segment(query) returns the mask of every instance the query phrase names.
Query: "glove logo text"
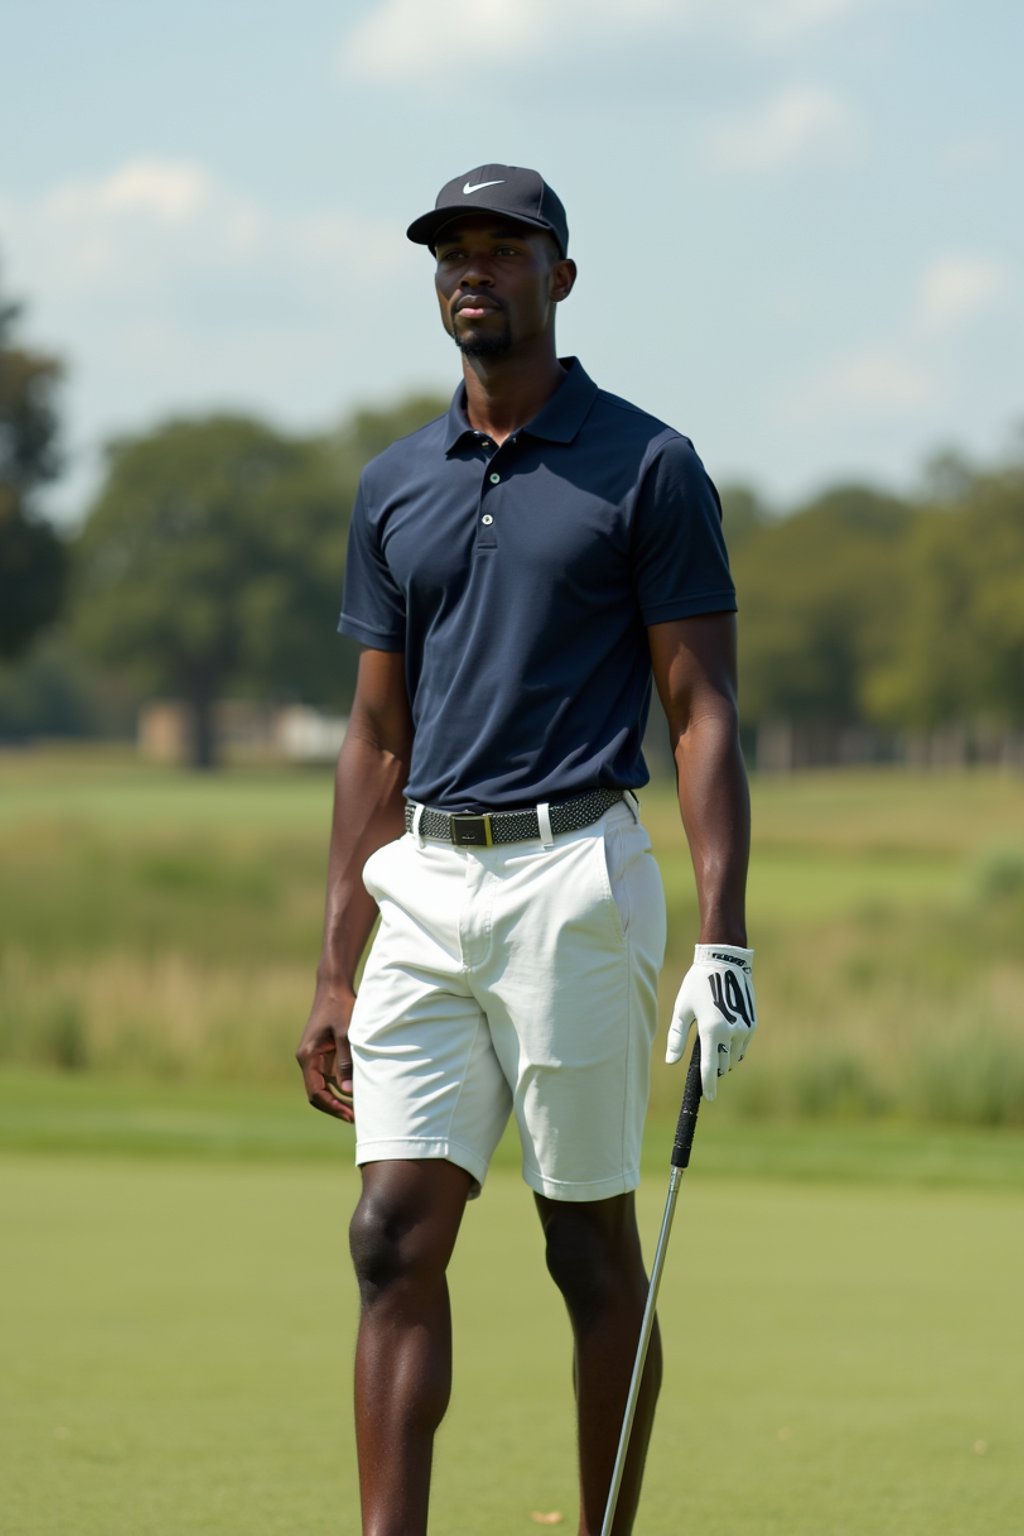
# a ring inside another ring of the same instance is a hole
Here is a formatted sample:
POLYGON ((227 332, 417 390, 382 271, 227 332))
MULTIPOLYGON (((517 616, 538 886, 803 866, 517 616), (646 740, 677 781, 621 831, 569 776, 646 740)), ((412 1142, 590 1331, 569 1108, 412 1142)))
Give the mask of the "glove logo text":
POLYGON ((734 1024, 740 1018, 749 1029, 753 1027, 754 1015, 753 1000, 749 987, 742 987, 736 973, 730 970, 724 973, 713 973, 708 978, 709 986, 715 1006, 729 1024, 734 1024))

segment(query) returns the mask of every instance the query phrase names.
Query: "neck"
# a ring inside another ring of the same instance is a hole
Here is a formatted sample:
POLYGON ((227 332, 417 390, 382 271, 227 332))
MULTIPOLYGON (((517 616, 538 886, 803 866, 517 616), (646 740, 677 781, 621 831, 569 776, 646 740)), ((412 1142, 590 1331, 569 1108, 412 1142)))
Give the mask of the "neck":
POLYGON ((561 383, 564 371, 553 349, 543 357, 463 358, 467 416, 474 429, 485 433, 499 444, 513 432, 533 418, 543 407, 561 383))

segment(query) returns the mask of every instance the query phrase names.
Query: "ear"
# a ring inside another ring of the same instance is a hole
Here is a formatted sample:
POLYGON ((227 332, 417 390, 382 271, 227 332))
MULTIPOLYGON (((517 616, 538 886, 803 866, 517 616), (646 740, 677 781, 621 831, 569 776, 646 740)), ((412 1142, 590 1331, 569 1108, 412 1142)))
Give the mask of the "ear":
POLYGON ((577 272, 576 262, 568 258, 562 258, 557 261, 551 269, 549 280, 549 292, 551 299, 555 302, 559 302, 568 297, 575 283, 577 272))

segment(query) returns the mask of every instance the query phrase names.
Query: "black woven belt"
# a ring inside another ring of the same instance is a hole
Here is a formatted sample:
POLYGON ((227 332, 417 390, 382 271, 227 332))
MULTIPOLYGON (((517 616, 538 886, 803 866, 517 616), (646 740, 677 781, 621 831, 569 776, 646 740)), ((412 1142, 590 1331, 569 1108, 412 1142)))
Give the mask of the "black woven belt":
MULTIPOLYGON (((461 846, 485 847, 539 839, 541 835, 537 808, 485 813, 449 813, 424 807, 418 829, 422 837, 461 846)), ((621 801, 624 795, 619 790, 595 789, 575 798, 550 805, 549 812, 552 834, 582 829, 594 823, 613 805, 621 801)), ((412 831, 416 807, 408 801, 405 807, 405 828, 412 831)))

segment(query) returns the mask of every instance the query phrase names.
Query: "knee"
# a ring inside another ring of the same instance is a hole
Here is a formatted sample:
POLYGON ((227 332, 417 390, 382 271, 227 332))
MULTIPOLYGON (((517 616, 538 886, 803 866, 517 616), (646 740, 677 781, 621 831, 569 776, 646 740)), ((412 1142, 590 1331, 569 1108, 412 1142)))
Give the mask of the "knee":
POLYGON ((357 1206, 349 1227, 350 1251, 362 1301, 367 1306, 401 1282, 429 1276, 432 1270, 428 1244, 424 1242, 420 1223, 408 1212, 384 1197, 364 1193, 357 1206))
POLYGON ((441 1222, 431 1219, 431 1211, 406 1192, 385 1187, 381 1189, 365 1189, 348 1227, 348 1243, 362 1301, 365 1307, 400 1284, 429 1288, 443 1279, 450 1251, 441 1222))
POLYGON ((545 1223, 546 1257, 548 1270, 562 1294, 576 1328, 585 1332, 612 1306, 620 1307, 627 1296, 636 1291, 642 1298, 644 1280, 642 1268, 636 1273, 636 1262, 617 1232, 611 1232, 588 1216, 584 1206, 578 1210, 570 1206, 554 1215, 545 1223))

